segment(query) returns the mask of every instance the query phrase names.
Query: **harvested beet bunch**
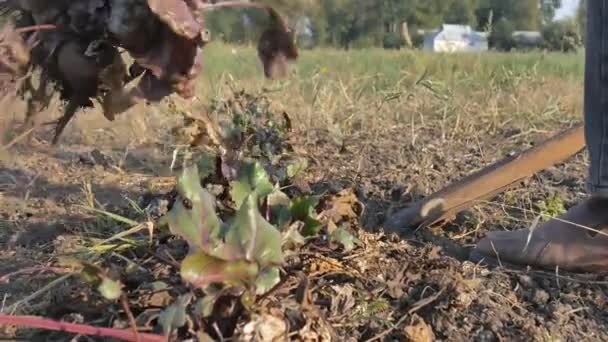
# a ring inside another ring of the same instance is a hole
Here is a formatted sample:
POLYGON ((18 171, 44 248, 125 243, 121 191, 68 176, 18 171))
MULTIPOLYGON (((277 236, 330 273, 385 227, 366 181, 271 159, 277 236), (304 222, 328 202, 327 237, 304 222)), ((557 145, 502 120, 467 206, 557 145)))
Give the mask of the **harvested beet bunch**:
POLYGON ((176 94, 187 99, 195 95, 195 81, 202 71, 202 52, 210 37, 202 20, 204 12, 219 7, 253 7, 268 11, 268 26, 259 40, 258 53, 264 67, 265 76, 269 78, 285 76, 287 64, 298 57, 292 33, 281 16, 272 8, 262 4, 236 1, 167 0, 6 0, 0 3, 2 15, 14 17, 13 24, 5 29, 0 37, 0 71, 4 82, 20 80, 21 92, 31 92, 26 115, 26 127, 33 127, 35 114, 48 105, 51 95, 45 90, 51 81, 67 103, 64 114, 57 123, 53 144, 57 143, 63 130, 79 108, 93 105, 93 100, 99 101, 108 120, 113 120, 116 114, 124 112, 139 101, 156 102, 171 94, 176 94), (41 86, 34 90, 27 76, 34 67, 42 70, 41 86), (129 54, 135 62, 127 66, 120 50, 129 54))

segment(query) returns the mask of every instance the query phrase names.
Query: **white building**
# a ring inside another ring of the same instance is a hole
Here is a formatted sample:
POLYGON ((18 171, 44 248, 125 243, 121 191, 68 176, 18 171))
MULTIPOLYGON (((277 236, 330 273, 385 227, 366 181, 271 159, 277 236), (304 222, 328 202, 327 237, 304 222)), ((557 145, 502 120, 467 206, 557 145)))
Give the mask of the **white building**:
POLYGON ((441 29, 424 33, 424 37, 423 50, 437 52, 471 52, 488 51, 488 37, 487 33, 474 31, 469 25, 459 25, 443 24, 441 29))

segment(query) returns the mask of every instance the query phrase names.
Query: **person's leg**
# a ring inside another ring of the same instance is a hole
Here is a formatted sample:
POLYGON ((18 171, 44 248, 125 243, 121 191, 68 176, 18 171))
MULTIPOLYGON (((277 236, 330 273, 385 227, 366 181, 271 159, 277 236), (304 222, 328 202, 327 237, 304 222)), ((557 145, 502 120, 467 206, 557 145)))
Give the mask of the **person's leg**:
POLYGON ((586 143, 590 161, 589 176, 587 184, 590 195, 608 198, 608 86, 605 85, 608 80, 608 46, 608 25, 600 19, 607 14, 608 9, 605 1, 590 1, 588 6, 597 6, 598 10, 604 12, 601 16, 590 13, 587 17, 587 31, 588 41, 601 43, 587 49, 585 56, 584 107, 584 112, 586 143))
POLYGON ((589 0, 587 4, 587 45, 585 57, 585 80, 584 103, 585 136, 590 162, 588 181, 589 198, 575 206, 562 216, 548 221, 532 232, 528 228, 510 232, 492 232, 480 241, 471 255, 473 261, 491 260, 543 268, 553 268, 558 267, 563 270, 585 272, 608 271, 608 237, 601 234, 595 234, 582 226, 598 230, 608 228, 608 20, 608 2, 601 0, 589 0))

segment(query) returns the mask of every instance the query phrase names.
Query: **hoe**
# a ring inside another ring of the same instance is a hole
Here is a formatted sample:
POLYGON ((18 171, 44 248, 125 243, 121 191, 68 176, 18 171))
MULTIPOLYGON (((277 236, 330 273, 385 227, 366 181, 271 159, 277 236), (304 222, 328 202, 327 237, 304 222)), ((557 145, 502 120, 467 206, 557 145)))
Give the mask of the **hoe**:
POLYGON ((447 219, 460 212, 495 196, 521 181, 542 170, 564 161, 585 148, 584 129, 582 124, 578 124, 519 154, 502 160, 486 167, 418 202, 414 203, 391 216, 384 224, 386 232, 396 232, 411 228, 418 228, 431 225, 447 219))

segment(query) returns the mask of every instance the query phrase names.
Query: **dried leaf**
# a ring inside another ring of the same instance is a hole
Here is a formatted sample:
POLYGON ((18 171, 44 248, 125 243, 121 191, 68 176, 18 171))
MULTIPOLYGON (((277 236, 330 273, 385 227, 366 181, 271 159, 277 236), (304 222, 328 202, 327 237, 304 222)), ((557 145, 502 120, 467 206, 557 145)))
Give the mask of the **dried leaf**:
POLYGON ((348 190, 344 190, 337 195, 331 199, 331 205, 330 209, 324 212, 324 215, 336 223, 338 223, 344 220, 354 219, 358 217, 357 213, 355 212, 355 208, 360 206, 360 203, 356 196, 352 191, 348 190))
POLYGON ((356 291, 354 287, 348 283, 344 285, 336 285, 331 287, 335 291, 335 295, 331 296, 331 301, 330 310, 333 316, 338 316, 345 312, 349 312, 354 309, 357 304, 355 296, 356 291))
POLYGON ((203 29, 201 24, 196 19, 192 10, 188 7, 186 2, 182 0, 148 0, 148 4, 153 13, 154 13, 176 33, 189 39, 193 39, 200 35, 203 29))
POLYGON ((283 248, 287 250, 295 248, 305 244, 306 240, 300 233, 298 227, 301 224, 295 223, 290 226, 283 234, 283 248))
POLYGON ((269 341, 275 341, 286 340, 287 329, 287 325, 284 320, 278 318, 267 314, 263 315, 255 315, 243 328, 242 334, 235 340, 238 341, 258 342, 269 341))

